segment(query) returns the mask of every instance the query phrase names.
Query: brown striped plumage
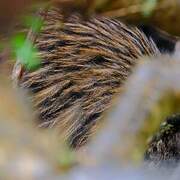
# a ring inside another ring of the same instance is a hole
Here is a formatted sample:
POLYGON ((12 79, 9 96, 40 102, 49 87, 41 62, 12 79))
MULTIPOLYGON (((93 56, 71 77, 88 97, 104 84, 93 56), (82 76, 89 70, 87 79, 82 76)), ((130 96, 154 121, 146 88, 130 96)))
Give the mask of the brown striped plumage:
POLYGON ((39 127, 56 127, 61 129, 61 133, 64 133, 69 142, 70 146, 77 148, 84 144, 89 136, 95 128, 97 122, 100 118, 102 113, 109 108, 111 101, 113 95, 119 92, 122 85, 130 73, 132 68, 137 62, 138 58, 145 55, 149 56, 158 54, 159 52, 152 40, 147 39, 145 35, 136 27, 129 27, 117 20, 108 19, 103 17, 93 17, 86 22, 79 17, 74 15, 68 19, 62 24, 62 18, 61 14, 58 10, 54 9, 48 11, 44 25, 40 34, 35 43, 39 50, 39 54, 42 59, 42 64, 41 68, 34 72, 25 71, 20 82, 21 86, 28 89, 32 92, 33 102, 39 116, 39 127))

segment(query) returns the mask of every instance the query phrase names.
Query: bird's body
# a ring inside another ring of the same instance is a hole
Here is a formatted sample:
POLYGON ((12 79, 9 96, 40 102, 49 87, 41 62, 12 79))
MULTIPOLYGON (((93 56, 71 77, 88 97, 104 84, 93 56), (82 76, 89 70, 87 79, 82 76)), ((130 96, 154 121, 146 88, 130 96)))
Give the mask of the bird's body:
POLYGON ((132 67, 138 62, 138 58, 145 56, 154 56, 160 53, 154 42, 146 37, 144 33, 137 28, 128 26, 119 21, 102 17, 93 17, 86 21, 75 15, 65 20, 64 24, 62 24, 62 17, 58 10, 55 9, 48 11, 42 30, 35 43, 39 51, 39 55, 43 61, 40 68, 34 72, 26 71, 23 73, 19 83, 21 87, 29 90, 32 94, 33 104, 39 115, 39 127, 53 127, 60 128, 65 135, 71 147, 77 148, 83 145, 96 128, 97 123, 100 119, 103 112, 110 107, 111 102, 114 95, 120 92, 120 89, 132 70, 132 67))

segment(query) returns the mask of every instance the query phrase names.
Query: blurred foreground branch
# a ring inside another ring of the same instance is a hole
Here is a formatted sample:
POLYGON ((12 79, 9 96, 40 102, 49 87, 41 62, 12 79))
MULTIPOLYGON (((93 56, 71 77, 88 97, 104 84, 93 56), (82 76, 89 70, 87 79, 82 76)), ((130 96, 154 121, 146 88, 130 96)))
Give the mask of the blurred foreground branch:
MULTIPOLYGON (((108 175, 109 178, 118 178, 133 179, 135 174, 138 177, 142 177, 142 173, 145 174, 144 179, 156 179, 163 178, 167 179, 171 178, 172 172, 166 174, 155 171, 151 173, 144 167, 137 170, 133 169, 128 170, 129 173, 126 173, 127 168, 120 168, 119 163, 123 166, 125 160, 130 163, 137 145, 137 139, 135 138, 141 130, 142 126, 147 119, 147 116, 154 106, 162 96, 168 92, 180 94, 180 85, 179 81, 180 71, 180 62, 178 56, 171 57, 167 56, 162 56, 149 62, 141 64, 134 72, 129 80, 126 84, 126 91, 120 98, 120 100, 111 113, 106 117, 107 121, 106 125, 84 152, 77 152, 77 156, 80 166, 69 169, 63 178, 68 179, 78 179, 82 176, 88 179, 102 179, 108 175), (102 171, 105 167, 106 171, 102 171)), ((57 162, 54 157, 51 161, 51 155, 58 155, 57 149, 61 149, 53 145, 52 140, 48 141, 48 136, 42 136, 38 133, 35 133, 33 129, 28 125, 32 119, 32 115, 23 108, 27 106, 21 106, 17 109, 19 105, 14 103, 19 101, 13 99, 18 95, 12 96, 4 87, 6 86, 1 86, 0 117, 1 124, 0 135, 0 158, 0 164, 2 172, 7 176, 13 176, 26 178, 30 176, 37 177, 61 177, 62 168, 59 172, 56 171, 58 166, 57 162), (50 144, 47 146, 43 144, 43 139, 50 144), (8 156, 12 159, 7 160, 8 156), (23 171, 20 169, 26 167, 23 171), (12 109, 16 106, 15 110, 12 109), (7 111, 8 109, 12 112, 7 111)), ((160 114, 165 114, 161 110, 160 114)), ((176 177, 174 173, 172 177, 176 177)), ((178 107, 180 104, 178 100, 178 107)))

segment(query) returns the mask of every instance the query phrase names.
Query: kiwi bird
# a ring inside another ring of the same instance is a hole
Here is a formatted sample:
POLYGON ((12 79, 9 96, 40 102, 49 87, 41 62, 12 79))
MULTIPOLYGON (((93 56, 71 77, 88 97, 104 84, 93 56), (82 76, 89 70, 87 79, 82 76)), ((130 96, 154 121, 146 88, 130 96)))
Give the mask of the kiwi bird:
POLYGON ((64 134, 66 140, 71 147, 76 149, 84 145, 92 134, 96 131, 96 127, 101 118, 102 114, 111 106, 112 99, 114 95, 120 93, 122 86, 140 57, 145 56, 155 56, 161 53, 152 38, 146 36, 143 30, 136 27, 127 25, 115 19, 111 19, 99 16, 90 17, 88 20, 84 20, 80 15, 73 15, 65 19, 62 24, 63 17, 59 9, 53 8, 47 11, 43 26, 40 33, 35 41, 35 45, 38 49, 38 55, 41 59, 41 67, 35 71, 24 70, 19 81, 19 86, 25 88, 31 93, 32 101, 38 116, 38 122, 39 127, 59 128, 60 133, 64 134))

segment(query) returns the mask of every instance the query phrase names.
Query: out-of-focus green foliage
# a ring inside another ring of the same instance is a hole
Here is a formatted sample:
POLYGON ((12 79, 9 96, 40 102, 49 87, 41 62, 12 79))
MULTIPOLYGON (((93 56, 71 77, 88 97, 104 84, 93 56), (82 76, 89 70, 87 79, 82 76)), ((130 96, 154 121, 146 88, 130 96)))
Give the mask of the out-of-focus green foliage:
MULTIPOLYGON (((27 38, 27 34, 23 33, 19 34, 16 34, 12 39, 12 47, 15 57, 15 59, 22 63, 28 70, 34 70, 38 68, 40 64, 40 58, 37 56, 38 50, 31 41, 32 40, 27 38)), ((29 16, 25 18, 25 24, 28 29, 31 29, 32 32, 37 33, 39 32, 41 28, 43 23, 41 19, 38 16, 37 18, 29 16)))
POLYGON ((39 67, 40 63, 40 59, 38 58, 37 53, 38 52, 36 48, 35 48, 33 44, 30 40, 26 39, 24 35, 16 35, 12 40, 12 46, 13 50, 15 53, 15 58, 21 62, 28 70, 33 70, 39 67))
POLYGON ((157 0, 145 0, 145 1, 142 7, 142 12, 145 16, 149 16, 153 11, 157 5, 157 0))
POLYGON ((34 32, 38 33, 40 30, 43 24, 42 18, 41 20, 39 17, 30 16, 26 16, 24 19, 25 26, 28 28, 31 28, 33 32, 34 32))

